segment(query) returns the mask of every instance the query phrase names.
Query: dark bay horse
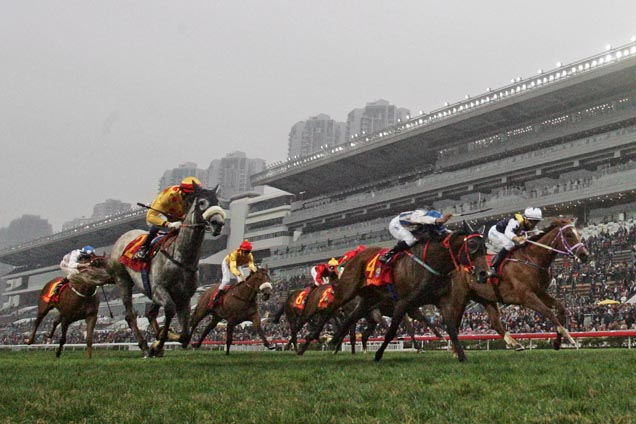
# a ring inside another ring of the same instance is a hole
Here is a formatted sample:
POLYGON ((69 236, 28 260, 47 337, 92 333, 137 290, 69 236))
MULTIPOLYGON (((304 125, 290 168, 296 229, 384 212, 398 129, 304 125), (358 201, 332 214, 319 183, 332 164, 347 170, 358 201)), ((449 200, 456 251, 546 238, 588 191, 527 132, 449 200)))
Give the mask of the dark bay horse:
POLYGON ((84 319, 87 325, 86 332, 87 356, 89 360, 92 356, 92 345, 94 328, 97 321, 98 311, 100 302, 97 293, 97 287, 107 284, 114 284, 115 280, 104 256, 96 256, 90 262, 90 267, 79 273, 70 276, 66 287, 63 287, 57 298, 47 299, 52 287, 61 281, 61 277, 52 280, 45 284, 40 293, 38 300, 38 311, 31 335, 25 343, 29 345, 35 341, 36 333, 41 322, 51 309, 57 309, 59 313, 55 319, 47 338, 52 339, 57 327, 61 322, 62 333, 56 353, 56 357, 60 357, 66 338, 68 328, 71 323, 84 319))
POLYGON ((332 315, 332 306, 330 303, 326 308, 321 307, 321 299, 326 296, 325 292, 333 287, 335 291, 337 287, 337 279, 330 279, 329 283, 313 288, 307 296, 304 307, 302 311, 294 306, 299 294, 306 289, 300 289, 291 291, 273 318, 273 323, 278 323, 284 312, 288 322, 290 331, 290 339, 285 348, 297 350, 297 335, 306 323, 318 320, 327 315, 332 315))
MULTIPOLYGON (((117 285, 126 311, 125 318, 136 338, 144 356, 160 356, 168 336, 171 321, 177 314, 182 331, 178 340, 185 348, 190 340, 190 301, 196 290, 198 283, 198 265, 201 247, 206 231, 211 231, 213 236, 219 236, 225 221, 224 211, 218 206, 218 186, 214 189, 197 188, 194 193, 194 197, 182 225, 174 242, 166 248, 162 248, 159 253, 151 260, 150 280, 151 284, 151 299, 153 303, 153 309, 164 308, 165 320, 156 342, 149 348, 137 325, 136 316, 132 302, 132 290, 135 285, 144 293, 144 287, 141 274, 118 262, 116 268, 117 285)), ((132 230, 121 236, 114 245, 110 256, 116 261, 120 257, 128 244, 145 231, 139 230, 132 230)), ((156 322, 150 317, 153 328, 158 328, 156 322)))
POLYGON ((258 310, 257 295, 261 292, 264 302, 268 300, 272 292, 272 286, 269 273, 267 268, 258 268, 256 272, 252 272, 245 280, 231 286, 223 297, 222 304, 211 308, 211 299, 220 284, 215 284, 208 288, 200 297, 192 318, 191 335, 201 320, 210 314, 214 317, 204 330, 199 341, 191 343, 194 348, 198 348, 206 337, 222 319, 227 321, 226 334, 226 355, 229 355, 230 349, 233 339, 233 331, 235 326, 245 321, 251 321, 254 328, 266 347, 271 350, 275 349, 269 342, 261 325, 261 318, 258 310))
POLYGON ((514 250, 504 263, 498 283, 492 284, 479 284, 464 272, 458 272, 453 277, 453 298, 456 326, 460 326, 463 313, 469 300, 473 300, 485 306, 493 327, 504 339, 508 345, 520 351, 524 348, 504 330, 499 315, 498 303, 522 305, 540 313, 554 323, 557 334, 554 344, 555 349, 560 349, 563 336, 573 345, 578 346, 565 327, 566 321, 564 306, 547 292, 550 281, 549 267, 558 254, 566 255, 583 262, 587 260, 589 252, 582 242, 574 225, 569 219, 557 218, 540 234, 532 236, 525 244, 514 250))
MULTIPOLYGON (((466 358, 458 338, 457 329, 454 324, 450 300, 451 292, 451 271, 464 267, 475 273, 480 281, 486 281, 489 270, 487 262, 485 243, 481 234, 473 231, 465 222, 463 228, 443 238, 434 238, 416 243, 410 250, 411 256, 407 255, 397 258, 393 265, 393 278, 397 297, 390 327, 380 348, 376 353, 375 360, 380 360, 389 342, 393 339, 402 320, 407 312, 413 312, 422 305, 432 304, 438 307, 444 319, 448 333, 461 361, 466 358)), ((368 263, 382 250, 377 247, 369 247, 348 262, 341 276, 334 303, 337 308, 357 296, 361 296, 363 300, 357 310, 348 317, 333 341, 337 348, 349 327, 378 303, 378 287, 366 285, 368 270, 376 265, 368 263)), ((309 342, 318 335, 315 331, 297 353, 303 354, 309 342)))

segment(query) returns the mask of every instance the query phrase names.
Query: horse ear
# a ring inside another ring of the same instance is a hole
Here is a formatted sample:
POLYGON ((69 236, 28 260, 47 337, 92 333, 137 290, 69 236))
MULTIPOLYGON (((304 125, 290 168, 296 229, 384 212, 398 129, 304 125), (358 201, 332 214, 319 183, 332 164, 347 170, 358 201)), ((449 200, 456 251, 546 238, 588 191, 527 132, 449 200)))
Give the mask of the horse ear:
POLYGON ((220 185, 218 183, 212 191, 214 191, 214 193, 218 195, 220 185))
POLYGON ((473 228, 469 225, 467 221, 464 220, 463 223, 463 229, 465 233, 470 234, 474 233, 474 232, 473 228))
POLYGON ((485 225, 482 225, 477 231, 479 234, 484 235, 485 235, 485 227, 486 229, 485 225))

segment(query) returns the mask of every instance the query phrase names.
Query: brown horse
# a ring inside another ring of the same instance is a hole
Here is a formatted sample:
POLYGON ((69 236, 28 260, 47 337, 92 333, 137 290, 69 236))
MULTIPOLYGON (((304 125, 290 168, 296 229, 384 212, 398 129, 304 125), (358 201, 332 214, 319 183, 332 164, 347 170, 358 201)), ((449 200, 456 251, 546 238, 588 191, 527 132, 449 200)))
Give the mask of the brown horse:
MULTIPOLYGON (((486 249, 482 234, 473 231, 465 222, 463 228, 443 238, 433 238, 416 243, 407 254, 396 259, 393 266, 393 278, 398 299, 395 305, 392 322, 382 345, 375 355, 375 361, 380 360, 389 342, 393 339, 402 320, 407 312, 413 312, 424 304, 436 304, 444 318, 448 333, 461 361, 466 359, 458 337, 450 304, 451 287, 450 272, 463 266, 469 268, 471 273, 475 273, 481 282, 487 279, 489 270, 486 258, 486 249)), ((355 311, 347 319, 332 342, 338 346, 350 326, 361 318, 379 302, 378 287, 366 285, 367 272, 376 266, 369 261, 377 257, 380 247, 369 247, 348 262, 340 278, 339 288, 336 292, 335 307, 339 307, 359 295, 363 300, 355 311)), ((313 332, 297 354, 302 355, 311 341, 316 338, 319 332, 313 332)))
POLYGON ((56 353, 56 357, 60 357, 63 347, 66 342, 67 331, 70 324, 79 320, 85 319, 87 327, 86 332, 87 356, 90 360, 92 356, 92 345, 93 333, 97 318, 98 310, 100 301, 97 295, 97 287, 107 284, 114 284, 115 280, 104 256, 96 256, 90 262, 90 267, 81 272, 69 277, 69 281, 59 294, 57 299, 46 300, 46 296, 50 292, 53 285, 61 281, 61 277, 52 280, 45 284, 40 293, 38 300, 38 311, 31 335, 25 343, 29 345, 34 342, 37 330, 41 322, 51 309, 56 308, 59 313, 55 320, 47 338, 52 339, 58 325, 62 323, 62 333, 56 353))
POLYGON ((271 350, 276 349, 269 343, 261 326, 261 319, 258 311, 257 294, 262 292, 264 301, 268 300, 272 292, 272 286, 269 273, 267 268, 258 268, 256 272, 251 272, 249 276, 243 281, 231 286, 223 297, 222 304, 212 307, 211 302, 212 297, 219 285, 215 284, 207 289, 200 297, 192 317, 191 335, 201 320, 212 313, 213 319, 203 331, 201 338, 198 342, 192 342, 193 348, 198 348, 206 337, 223 318, 227 321, 226 345, 226 354, 229 355, 233 337, 233 331, 235 326, 245 321, 251 321, 255 329, 266 347, 271 350))
POLYGON ((508 345, 520 351, 524 348, 504 330, 499 315, 498 303, 522 305, 540 313, 554 323, 557 334, 554 344, 555 350, 560 348, 563 335, 573 345, 578 346, 564 326, 566 322, 564 306, 547 292, 550 281, 549 267, 558 254, 564 254, 583 262, 587 260, 589 254, 573 224, 569 219, 558 218, 553 220, 550 226, 541 233, 532 237, 522 246, 512 251, 511 255, 505 260, 498 283, 490 284, 479 284, 464 272, 458 272, 453 277, 453 298, 456 326, 460 326, 463 313, 469 300, 473 300, 485 306, 493 327, 504 339, 508 345), (552 309, 556 309, 556 316, 552 309))

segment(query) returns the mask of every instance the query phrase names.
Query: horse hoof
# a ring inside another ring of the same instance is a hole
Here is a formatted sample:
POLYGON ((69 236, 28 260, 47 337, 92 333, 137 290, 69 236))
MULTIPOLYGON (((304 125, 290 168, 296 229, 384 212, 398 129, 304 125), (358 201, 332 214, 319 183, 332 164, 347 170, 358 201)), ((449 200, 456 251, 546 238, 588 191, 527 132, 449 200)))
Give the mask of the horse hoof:
POLYGON ((269 350, 272 351, 276 350, 276 347, 274 346, 269 345, 265 347, 269 350))
POLYGON ((525 349, 525 347, 523 346, 518 346, 513 350, 518 351, 524 351, 525 349))

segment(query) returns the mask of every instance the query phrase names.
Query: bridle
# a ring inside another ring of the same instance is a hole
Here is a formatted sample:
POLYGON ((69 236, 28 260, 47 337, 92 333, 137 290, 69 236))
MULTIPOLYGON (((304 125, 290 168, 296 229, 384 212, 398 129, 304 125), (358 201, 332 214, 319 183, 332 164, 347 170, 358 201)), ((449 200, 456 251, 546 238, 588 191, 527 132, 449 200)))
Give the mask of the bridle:
POLYGON ((464 236, 462 245, 457 252, 457 255, 454 254, 450 241, 453 234, 448 235, 443 242, 444 247, 448 250, 454 265, 456 271, 464 270, 469 273, 473 274, 475 268, 471 257, 471 253, 476 253, 476 251, 472 252, 467 243, 472 239, 478 238, 481 239, 481 243, 483 243, 483 235, 476 233, 464 236), (463 257, 466 260, 462 260, 463 257))
POLYGON ((529 243, 546 249, 554 252, 560 254, 576 258, 577 254, 580 249, 585 247, 582 241, 577 237, 579 241, 575 245, 570 245, 564 235, 564 230, 570 228, 574 228, 574 224, 568 224, 558 228, 559 229, 557 234, 554 238, 549 246, 541 243, 530 240, 525 241, 529 243), (564 250, 558 249, 556 246, 559 241, 564 250))

